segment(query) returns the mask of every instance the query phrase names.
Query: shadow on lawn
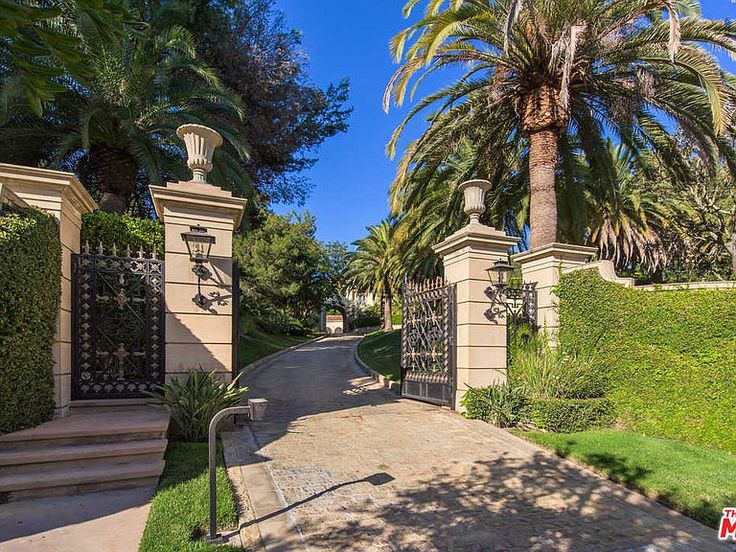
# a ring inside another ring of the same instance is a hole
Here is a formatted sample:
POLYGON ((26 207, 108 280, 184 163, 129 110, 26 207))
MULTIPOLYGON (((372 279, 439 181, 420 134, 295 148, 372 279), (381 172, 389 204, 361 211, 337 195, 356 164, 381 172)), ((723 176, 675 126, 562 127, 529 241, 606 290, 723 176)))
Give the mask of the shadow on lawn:
MULTIPOLYGON (((579 459, 571 455, 572 447, 577 443, 569 439, 562 445, 555 446, 555 452, 558 456, 578 460, 613 481, 647 496, 669 507, 677 510, 707 525, 716 528, 720 522, 723 505, 701 499, 694 505, 688 505, 673 491, 652 492, 643 481, 654 472, 644 467, 632 464, 631 460, 619 455, 596 453, 581 454, 579 459)), ((726 504, 736 504, 736 496, 726 499, 726 504)))

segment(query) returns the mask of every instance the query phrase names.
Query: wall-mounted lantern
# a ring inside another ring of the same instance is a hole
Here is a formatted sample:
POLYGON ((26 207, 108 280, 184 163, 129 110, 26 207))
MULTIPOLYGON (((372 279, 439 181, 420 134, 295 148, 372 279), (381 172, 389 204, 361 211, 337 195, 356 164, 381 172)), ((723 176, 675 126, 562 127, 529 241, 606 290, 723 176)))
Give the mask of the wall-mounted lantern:
POLYGON ((514 269, 506 260, 497 260, 491 267, 487 269, 492 285, 498 290, 502 290, 508 286, 510 276, 514 269))
POLYGON ((198 277, 198 292, 193 298, 194 303, 201 308, 206 308, 209 303, 208 299, 201 293, 201 281, 211 278, 211 271, 203 264, 209 260, 211 249, 216 242, 216 237, 208 233, 207 228, 199 225, 191 226, 189 232, 183 232, 181 236, 186 245, 191 261, 195 264, 191 271, 198 277))
POLYGON ((506 313, 512 324, 518 325, 522 323, 528 324, 532 329, 536 329, 536 313, 537 309, 536 288, 536 283, 522 283, 520 287, 513 287, 509 285, 511 275, 515 269, 505 258, 494 262, 487 270, 491 284, 486 290, 486 294, 491 301, 491 307, 485 312, 488 319, 495 322, 501 314, 506 313))

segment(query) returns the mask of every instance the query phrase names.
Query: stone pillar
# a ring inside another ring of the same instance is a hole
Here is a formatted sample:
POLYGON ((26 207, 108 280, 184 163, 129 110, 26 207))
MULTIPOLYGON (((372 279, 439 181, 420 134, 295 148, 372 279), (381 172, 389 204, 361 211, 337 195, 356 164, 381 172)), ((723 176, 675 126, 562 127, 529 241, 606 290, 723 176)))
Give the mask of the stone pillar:
POLYGON ((524 282, 529 283, 536 282, 538 307, 537 314, 537 323, 541 331, 547 331, 551 345, 555 345, 559 325, 558 304, 554 290, 558 283, 562 272, 588 263, 597 253, 597 248, 577 245, 558 243, 553 243, 539 248, 514 255, 511 260, 520 263, 524 282))
MULTIPOLYGON (((188 372, 199 368, 220 373, 224 381, 229 381, 233 372, 233 336, 232 327, 233 317, 239 314, 233 312, 232 282, 233 272, 232 249, 232 235, 242 219, 246 201, 203 180, 201 172, 196 172, 197 179, 185 182, 171 182, 164 186, 149 186, 157 215, 164 224, 165 234, 165 269, 164 274, 166 315, 166 381, 185 378, 188 372), (202 293, 209 301, 202 308, 192 300, 198 292, 198 280, 192 269, 194 265, 190 258, 186 244, 180 235, 198 224, 217 239, 211 250, 209 261, 205 264, 212 276, 202 282, 202 293)), ((209 155, 209 160, 194 158, 190 150, 189 166, 194 170, 209 172, 213 148, 200 148, 209 155)), ((196 128, 191 133, 184 128, 187 146, 198 137, 196 128)))
MULTIPOLYGON (((517 244, 520 239, 507 235, 502 231, 479 223, 476 214, 483 212, 483 200, 476 201, 475 194, 466 193, 466 212, 472 217, 469 224, 433 248, 443 261, 446 282, 456 285, 456 374, 455 409, 462 410, 460 402, 468 387, 479 387, 504 383, 507 377, 507 336, 505 312, 494 320, 490 320, 487 313, 491 306, 486 290, 491 284, 487 270, 498 260, 507 259, 509 249, 517 244)), ((476 188, 479 181, 471 181, 476 188)))
POLYGON ((5 164, 0 164, 0 183, 10 188, 14 194, 27 204, 40 209, 54 216, 59 222, 59 234, 62 250, 61 298, 57 324, 56 340, 53 347, 54 369, 55 415, 60 417, 68 415, 71 396, 71 375, 72 353, 71 341, 72 329, 72 304, 71 255, 80 252, 81 215, 96 210, 97 204, 73 174, 64 172, 5 164))

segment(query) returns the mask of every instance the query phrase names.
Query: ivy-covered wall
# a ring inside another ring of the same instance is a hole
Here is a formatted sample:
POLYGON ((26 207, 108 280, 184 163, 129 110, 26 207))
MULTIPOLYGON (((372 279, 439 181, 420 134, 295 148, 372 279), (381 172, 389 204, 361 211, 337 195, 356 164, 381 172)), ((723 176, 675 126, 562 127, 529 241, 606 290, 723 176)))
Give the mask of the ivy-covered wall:
POLYGON ((120 256, 124 253, 126 246, 130 247, 132 254, 136 256, 140 246, 148 256, 154 248, 159 257, 163 259, 164 249, 164 228, 162 223, 157 220, 139 218, 128 215, 120 215, 99 211, 83 215, 82 219, 81 238, 82 242, 88 241, 92 252, 96 251, 97 243, 102 243, 106 254, 110 254, 114 243, 120 256))
POLYGON ((52 418, 54 406, 54 394, 52 346, 54 342, 60 297, 61 250, 56 220, 37 210, 0 206, 0 307, 0 409, 0 434, 37 425, 52 418))
POLYGON ((571 350, 593 352, 607 375, 608 398, 614 402, 616 418, 626 427, 648 435, 656 435, 736 452, 736 307, 736 290, 702 290, 646 291, 629 288, 603 280, 593 269, 563 275, 557 290, 560 301, 560 344, 571 350))

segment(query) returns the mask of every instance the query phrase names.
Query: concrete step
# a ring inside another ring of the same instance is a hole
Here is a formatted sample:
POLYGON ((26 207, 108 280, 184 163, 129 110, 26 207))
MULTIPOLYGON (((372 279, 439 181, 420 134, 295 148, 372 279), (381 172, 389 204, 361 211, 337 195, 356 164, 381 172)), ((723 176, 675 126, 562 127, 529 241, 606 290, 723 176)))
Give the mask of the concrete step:
POLYGON ((76 494, 122 488, 127 488, 151 484, 155 485, 164 467, 163 460, 154 461, 112 462, 101 465, 23 474, 13 474, 0 476, 0 496, 6 501, 11 501, 40 497, 76 494))
POLYGON ((136 399, 122 399, 88 400, 73 400, 70 404, 71 413, 82 413, 89 412, 91 408, 96 411, 105 412, 117 412, 138 409, 142 407, 150 406, 152 400, 144 398, 136 399))
POLYGON ((169 418, 168 414, 153 408, 142 406, 137 407, 123 412, 104 409, 85 408, 82 412, 73 412, 70 416, 52 421, 31 429, 0 435, 0 452, 73 445, 88 445, 108 443, 121 443, 142 440, 165 439, 168 430, 169 418))
POLYGON ((162 459, 167 445, 167 439, 150 439, 125 442, 103 443, 87 445, 76 445, 54 446, 5 451, 0 451, 0 476, 24 473, 41 473, 54 470, 72 470, 76 468, 93 466, 112 463, 117 463, 157 461, 162 459))

